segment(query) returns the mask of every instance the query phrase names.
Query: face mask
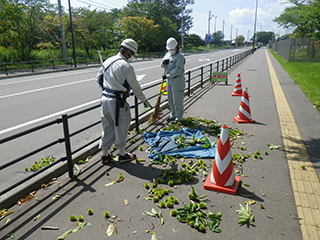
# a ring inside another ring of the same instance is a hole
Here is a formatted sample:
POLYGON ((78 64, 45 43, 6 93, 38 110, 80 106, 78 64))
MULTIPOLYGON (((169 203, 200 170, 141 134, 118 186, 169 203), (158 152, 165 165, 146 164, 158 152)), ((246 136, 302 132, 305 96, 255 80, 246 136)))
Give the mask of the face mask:
POLYGON ((174 50, 169 50, 169 53, 172 55, 176 53, 176 51, 174 50))
POLYGON ((131 56, 127 59, 129 63, 130 62, 134 59, 134 56, 131 56))

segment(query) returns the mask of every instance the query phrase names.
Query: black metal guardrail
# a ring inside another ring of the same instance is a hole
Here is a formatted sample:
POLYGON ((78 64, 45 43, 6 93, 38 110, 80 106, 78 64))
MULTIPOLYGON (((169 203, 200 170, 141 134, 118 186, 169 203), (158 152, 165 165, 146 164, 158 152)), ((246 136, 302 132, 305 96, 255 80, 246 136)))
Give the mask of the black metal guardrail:
MULTIPOLYGON (((100 103, 95 105, 72 114, 63 114, 60 118, 42 124, 4 138, 0 139, 0 145, 10 141, 11 141, 56 124, 62 124, 63 128, 64 136, 54 141, 48 143, 23 155, 9 161, 4 164, 0 165, 0 170, 4 169, 48 148, 61 143, 65 142, 65 156, 58 159, 46 166, 30 174, 26 177, 0 191, 0 196, 10 191, 59 163, 67 160, 69 177, 73 178, 73 155, 94 143, 100 139, 100 136, 82 146, 77 149, 71 150, 71 138, 101 123, 101 119, 70 134, 69 127, 69 119, 76 117, 100 107, 100 103)), ((226 71, 252 53, 252 50, 248 50, 243 52, 209 64, 186 72, 186 87, 185 94, 190 97, 191 93, 191 89, 202 88, 204 83, 210 80, 213 72, 226 71)), ((152 113, 153 109, 147 111, 139 114, 139 105, 143 104, 134 96, 134 104, 130 108, 135 109, 135 117, 131 120, 135 123, 131 125, 131 129, 135 127, 138 132, 139 129, 139 120, 141 120, 143 115, 147 116, 152 113)), ((154 87, 160 88, 161 80, 142 88, 143 92, 154 87)), ((158 93, 148 98, 150 100, 157 97, 158 93)), ((165 99, 162 104, 167 101, 165 99)))
MULTIPOLYGON (((63 59, 40 60, 32 61, 8 62, 0 63, 0 75, 2 74, 8 76, 11 72, 11 74, 15 74, 19 72, 27 73, 30 72, 32 73, 47 70, 76 69, 76 68, 92 66, 96 66, 100 65, 100 61, 99 57, 82 57, 74 59, 73 58, 63 59)), ((157 58, 162 58, 165 52, 152 52, 150 53, 139 53, 139 55, 134 58, 135 61, 140 60, 145 60, 157 58)), ((205 51, 190 51, 183 54, 185 55, 198 53, 202 53, 205 51)), ((105 59, 109 56, 103 56, 103 59, 105 59)))

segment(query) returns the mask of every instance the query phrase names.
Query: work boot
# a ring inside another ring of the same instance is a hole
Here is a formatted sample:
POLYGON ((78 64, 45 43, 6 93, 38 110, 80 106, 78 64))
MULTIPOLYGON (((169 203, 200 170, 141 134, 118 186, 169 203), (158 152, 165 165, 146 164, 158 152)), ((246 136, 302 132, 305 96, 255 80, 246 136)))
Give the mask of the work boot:
POLYGON ((132 161, 138 158, 136 156, 135 154, 127 153, 123 156, 119 155, 119 159, 118 160, 120 163, 132 161))
POLYGON ((108 163, 109 161, 113 159, 113 155, 111 154, 107 155, 109 156, 101 156, 101 163, 104 164, 108 163))

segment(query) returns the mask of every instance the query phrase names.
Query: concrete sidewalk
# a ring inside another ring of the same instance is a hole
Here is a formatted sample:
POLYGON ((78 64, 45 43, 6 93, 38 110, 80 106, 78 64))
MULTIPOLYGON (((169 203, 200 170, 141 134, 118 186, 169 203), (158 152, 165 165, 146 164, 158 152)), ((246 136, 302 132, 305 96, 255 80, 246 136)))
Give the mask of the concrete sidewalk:
MULTIPOLYGON (((0 239, 9 239, 8 234, 14 234, 15 239, 56 239, 70 229, 76 228, 76 223, 69 220, 70 215, 83 215, 85 222, 92 223, 91 227, 86 226, 78 232, 70 234, 66 239, 108 239, 106 232, 110 223, 114 224, 115 232, 109 239, 151 239, 151 235, 147 230, 155 231, 158 239, 288 239, 320 239, 320 192, 319 181, 320 161, 319 157, 320 141, 320 124, 319 113, 282 68, 264 48, 257 51, 229 73, 229 85, 222 83, 214 85, 208 84, 189 98, 185 97, 185 115, 198 118, 214 119, 233 128, 237 128, 245 134, 241 139, 233 140, 232 153, 250 154, 252 156, 237 167, 242 172, 241 183, 237 196, 203 190, 202 173, 189 184, 176 185, 176 189, 165 184, 160 185, 173 191, 172 195, 179 199, 179 204, 173 208, 178 209, 188 202, 188 193, 193 185, 200 196, 208 193, 208 210, 215 212, 222 211, 222 220, 219 227, 223 232, 217 234, 208 229, 204 234, 170 216, 171 209, 160 209, 152 201, 143 199, 148 196, 148 191, 143 186, 144 182, 152 183, 153 179, 158 178, 163 166, 151 165, 146 152, 139 150, 138 146, 142 144, 145 149, 149 148, 142 139, 142 135, 130 134, 129 139, 139 139, 133 144, 128 144, 128 151, 135 151, 139 159, 146 159, 146 162, 134 162, 121 164, 113 163, 102 165, 99 160, 100 154, 93 156, 85 165, 80 165, 81 173, 76 180, 69 180, 67 172, 50 186, 40 189, 31 200, 11 208, 12 214, 0 221, 0 239), (238 114, 241 97, 231 97, 236 77, 240 71, 242 87, 248 87, 250 98, 251 117, 257 121, 252 124, 238 124, 232 119, 238 114), (236 212, 239 208, 239 203, 251 200, 257 201, 251 206, 255 219, 255 227, 240 226, 237 222, 239 218, 236 212), (145 211, 151 211, 152 207, 163 212, 164 225, 160 225, 160 219, 141 214, 145 211), (118 179, 119 174, 123 174, 125 180, 110 186, 105 185, 118 179), (252 157, 257 150, 262 154, 263 159, 256 159, 252 157), (279 149, 270 150, 267 144, 282 145, 279 149), (116 218, 105 219, 103 215, 106 210, 116 218), (42 226, 58 227, 58 230, 41 230, 42 226), (89 216, 86 209, 92 209, 94 214, 89 216), (246 150, 239 150, 242 145, 246 150), (6 224, 8 217, 11 221, 6 224), (267 150, 269 155, 263 154, 267 150), (265 209, 260 208, 261 203, 265 209)), ((157 125, 142 125, 148 131, 155 131, 165 125, 166 111, 157 125)), ((205 159, 209 172, 211 172, 212 160, 205 159)), ((212 141, 219 141, 215 137, 209 136, 212 141)), ((180 159, 174 169, 180 167, 180 159)))

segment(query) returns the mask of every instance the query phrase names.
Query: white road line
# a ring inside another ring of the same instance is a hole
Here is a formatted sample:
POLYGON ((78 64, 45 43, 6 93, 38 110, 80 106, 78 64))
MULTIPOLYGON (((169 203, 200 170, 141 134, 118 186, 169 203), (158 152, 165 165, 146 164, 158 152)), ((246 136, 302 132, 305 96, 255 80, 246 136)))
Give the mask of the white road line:
POLYGON ((55 88, 62 87, 70 85, 78 84, 79 83, 91 81, 96 80, 94 79, 85 79, 87 80, 83 80, 75 82, 63 84, 58 85, 49 87, 41 88, 28 91, 16 93, 2 96, 0 96, 0 99, 16 96, 30 93, 46 90, 55 88))
POLYGON ((48 119, 65 113, 70 112, 77 109, 85 107, 92 104, 98 103, 101 100, 99 99, 93 101, 85 103, 81 105, 67 109, 51 114, 34 120, 27 122, 26 122, 22 124, 11 127, 0 131, 0 135, 17 129, 23 127, 48 119))
POLYGON ((146 74, 142 75, 138 75, 136 76, 137 80, 137 81, 141 81, 146 75, 146 74))

